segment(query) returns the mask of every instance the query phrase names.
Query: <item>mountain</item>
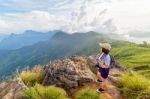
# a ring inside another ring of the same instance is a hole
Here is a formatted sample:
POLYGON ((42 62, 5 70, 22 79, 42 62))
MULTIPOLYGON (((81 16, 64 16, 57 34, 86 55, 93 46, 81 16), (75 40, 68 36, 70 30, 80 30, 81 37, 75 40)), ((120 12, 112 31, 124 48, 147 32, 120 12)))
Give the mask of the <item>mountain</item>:
POLYGON ((8 37, 10 35, 6 34, 0 34, 0 42, 4 39, 8 37))
POLYGON ((28 30, 23 33, 21 34, 15 34, 13 33, 11 34, 0 42, 0 49, 6 49, 8 50, 17 49, 25 46, 32 45, 40 41, 44 41, 49 39, 58 31, 50 31, 45 33, 33 31, 34 30, 28 30))
POLYGON ((129 32, 129 35, 133 37, 142 38, 149 38, 150 36, 150 32, 146 31, 131 31, 133 32, 129 32))
POLYGON ((52 36, 52 38, 46 41, 42 41, 30 46, 28 46, 15 50, 1 50, 0 53, 0 77, 3 78, 3 76, 9 75, 13 72, 15 72, 17 68, 22 69, 28 66, 31 68, 32 67, 35 65, 40 64, 44 64, 50 61, 50 60, 61 59, 65 57, 77 54, 78 55, 85 55, 87 56, 99 52, 99 42, 107 42, 105 41, 112 42, 113 47, 115 45, 120 46, 118 45, 123 45, 128 44, 128 42, 113 40, 108 37, 108 36, 101 34, 93 32, 83 33, 68 34, 61 31, 58 32, 52 36))

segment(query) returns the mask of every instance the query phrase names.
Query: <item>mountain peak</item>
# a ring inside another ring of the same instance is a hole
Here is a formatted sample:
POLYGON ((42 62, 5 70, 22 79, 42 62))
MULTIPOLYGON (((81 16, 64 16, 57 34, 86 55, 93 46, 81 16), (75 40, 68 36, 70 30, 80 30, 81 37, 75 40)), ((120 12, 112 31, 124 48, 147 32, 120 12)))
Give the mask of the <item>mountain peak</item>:
POLYGON ((39 32, 32 30, 27 30, 22 34, 34 34, 41 33, 43 32, 39 32))
POLYGON ((25 33, 35 32, 36 31, 30 30, 26 30, 25 33))
POLYGON ((67 33, 62 31, 59 31, 55 33, 55 36, 54 34, 52 38, 60 38, 65 37, 71 35, 67 33))
POLYGON ((27 30, 23 33, 18 34, 12 33, 6 38, 4 39, 0 42, 0 49, 7 49, 9 50, 14 49, 18 49, 25 46, 32 45, 41 41, 44 41, 49 39, 56 33, 52 31, 52 32, 45 33, 41 32, 39 32, 31 30, 27 30))
POLYGON ((10 35, 11 37, 17 35, 15 33, 11 33, 10 35))

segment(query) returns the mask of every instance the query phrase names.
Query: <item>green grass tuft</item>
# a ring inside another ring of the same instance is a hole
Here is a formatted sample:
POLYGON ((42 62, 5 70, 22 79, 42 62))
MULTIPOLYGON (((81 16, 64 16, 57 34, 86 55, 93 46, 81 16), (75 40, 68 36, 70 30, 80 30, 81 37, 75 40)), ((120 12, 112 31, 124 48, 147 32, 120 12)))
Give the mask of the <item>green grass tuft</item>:
POLYGON ((118 86, 121 90, 124 96, 128 98, 129 99, 142 99, 139 97, 143 97, 150 96, 150 93, 148 93, 150 89, 150 83, 149 79, 145 78, 146 77, 141 76, 136 73, 131 74, 125 73, 126 74, 122 74, 121 78, 120 76, 120 82, 119 80, 118 86), (147 95, 144 94, 146 93, 147 95))
POLYGON ((75 99, 102 99, 102 98, 96 91, 89 87, 82 89, 78 91, 76 96, 75 99))
POLYGON ((28 70, 24 70, 20 75, 20 77, 24 83, 28 86, 33 86, 37 83, 40 83, 42 78, 43 73, 42 68, 38 67, 36 67, 31 70, 33 71, 28 70))
POLYGON ((69 99, 67 93, 66 94, 65 90, 62 89, 54 86, 43 86, 39 84, 37 84, 33 87, 30 87, 30 88, 24 91, 23 95, 25 98, 26 99, 69 99))

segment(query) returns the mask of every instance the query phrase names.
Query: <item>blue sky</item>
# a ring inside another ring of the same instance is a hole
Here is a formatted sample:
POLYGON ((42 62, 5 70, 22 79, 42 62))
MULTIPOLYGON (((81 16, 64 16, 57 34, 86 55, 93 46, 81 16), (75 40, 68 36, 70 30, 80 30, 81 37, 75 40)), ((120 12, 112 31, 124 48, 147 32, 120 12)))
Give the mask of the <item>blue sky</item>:
POLYGON ((54 9, 57 10, 59 6, 57 5, 64 6, 66 4, 70 3, 70 4, 72 3, 71 0, 64 0, 62 3, 62 0, 1 0, 0 3, 0 13, 3 14, 7 12, 8 13, 15 13, 17 12, 22 13, 31 11, 35 10, 44 11, 53 12, 51 13, 55 12, 54 9), (54 11, 51 11, 52 10, 54 11))
POLYGON ((16 33, 21 33, 26 30, 30 29, 40 31, 45 31, 58 29, 66 31, 71 33, 75 32, 79 32, 94 31, 105 33, 112 33, 121 34, 127 38, 131 37, 130 36, 129 33, 135 31, 144 31, 149 32, 150 30, 150 0, 0 0, 0 31, 1 35, 3 33, 8 34, 13 32, 16 33))

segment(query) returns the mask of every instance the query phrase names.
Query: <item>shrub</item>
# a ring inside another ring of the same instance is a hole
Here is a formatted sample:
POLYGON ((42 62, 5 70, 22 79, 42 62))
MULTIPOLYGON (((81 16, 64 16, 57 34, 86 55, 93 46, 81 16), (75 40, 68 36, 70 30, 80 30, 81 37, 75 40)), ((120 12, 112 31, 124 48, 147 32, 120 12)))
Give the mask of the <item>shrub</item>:
POLYGON ((24 70, 20 75, 20 77, 27 86, 33 86, 37 83, 41 83, 40 82, 42 78, 43 72, 41 67, 36 67, 31 70, 33 71, 28 70, 24 70))
POLYGON ((38 94, 34 88, 32 87, 24 91, 23 96, 24 97, 26 98, 24 99, 39 99, 40 98, 38 94))
POLYGON ((124 74, 120 77, 120 81, 119 82, 118 87, 120 87, 123 94, 124 95, 129 99, 136 99, 142 97, 146 96, 145 95, 145 93, 150 96, 150 93, 147 93, 150 92, 150 91, 147 90, 150 90, 149 85, 150 87, 150 81, 144 77, 139 75, 135 73, 131 74, 126 73, 124 74))
POLYGON ((76 96, 75 99, 102 99, 100 95, 94 90, 91 88, 87 87, 87 88, 82 89, 78 91, 76 96))
POLYGON ((23 96, 27 99, 68 99, 67 92, 66 94, 65 90, 62 89, 54 86, 43 86, 39 84, 37 84, 33 87, 30 87, 30 88, 24 91, 23 96))

